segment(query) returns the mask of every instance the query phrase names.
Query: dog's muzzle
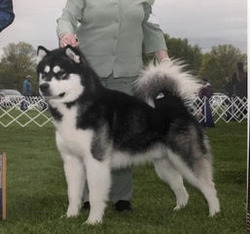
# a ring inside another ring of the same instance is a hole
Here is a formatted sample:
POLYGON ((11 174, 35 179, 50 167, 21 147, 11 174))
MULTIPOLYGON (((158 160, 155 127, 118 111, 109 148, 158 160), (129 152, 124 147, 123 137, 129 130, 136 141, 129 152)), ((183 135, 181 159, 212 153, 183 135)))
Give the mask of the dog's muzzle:
POLYGON ((42 93, 44 93, 48 92, 49 88, 49 84, 48 83, 44 83, 39 86, 39 87, 42 93))
POLYGON ((44 83, 39 86, 40 92, 41 95, 47 99, 53 99, 62 98, 64 97, 66 93, 64 92, 60 93, 56 95, 52 95, 50 90, 50 86, 49 83, 44 83))
POLYGON ((50 96, 50 90, 49 92, 50 85, 48 83, 44 83, 39 86, 40 92, 42 96, 50 96))

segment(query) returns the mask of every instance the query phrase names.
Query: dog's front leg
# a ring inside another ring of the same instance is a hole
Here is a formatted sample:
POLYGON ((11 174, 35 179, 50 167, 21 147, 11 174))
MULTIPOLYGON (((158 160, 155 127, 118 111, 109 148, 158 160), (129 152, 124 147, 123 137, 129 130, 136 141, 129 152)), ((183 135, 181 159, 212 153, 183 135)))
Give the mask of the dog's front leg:
POLYGON ((86 179, 86 175, 83 163, 83 161, 77 157, 72 155, 63 155, 64 166, 64 170, 68 187, 68 196, 69 204, 67 212, 67 217, 71 217, 76 216, 78 215, 81 207, 83 191, 86 179))
POLYGON ((91 156, 92 157, 87 159, 86 166, 87 178, 89 189, 90 214, 87 220, 87 224, 94 224, 101 223, 105 208, 107 199, 108 199, 109 190, 111 183, 110 163, 109 162, 104 160, 100 161, 97 160, 91 156))

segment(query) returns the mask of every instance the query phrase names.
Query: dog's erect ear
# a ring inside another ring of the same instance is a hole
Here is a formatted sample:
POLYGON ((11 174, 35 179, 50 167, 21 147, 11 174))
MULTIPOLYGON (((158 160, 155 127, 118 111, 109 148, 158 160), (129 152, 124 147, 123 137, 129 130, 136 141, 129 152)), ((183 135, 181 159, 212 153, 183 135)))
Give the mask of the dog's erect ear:
POLYGON ((37 61, 36 59, 37 65, 49 52, 45 47, 41 46, 39 46, 37 50, 37 61))
POLYGON ((81 58, 80 54, 77 53, 76 48, 75 50, 72 46, 68 45, 67 44, 65 52, 68 57, 76 63, 79 64, 81 63, 81 58))

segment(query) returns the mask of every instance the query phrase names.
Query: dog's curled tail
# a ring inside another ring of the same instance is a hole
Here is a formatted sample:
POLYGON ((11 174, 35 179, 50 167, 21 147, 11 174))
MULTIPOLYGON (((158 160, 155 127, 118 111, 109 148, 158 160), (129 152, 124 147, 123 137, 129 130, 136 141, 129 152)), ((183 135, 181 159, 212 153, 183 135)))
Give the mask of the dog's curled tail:
POLYGON ((185 66, 180 62, 176 60, 166 61, 162 63, 155 65, 152 63, 146 68, 144 69, 139 78, 135 81, 134 92, 135 96, 142 100, 146 102, 150 105, 154 107, 154 100, 160 97, 162 92, 166 91, 182 99, 186 105, 191 101, 198 92, 201 87, 201 85, 196 78, 186 71, 184 71, 185 66))

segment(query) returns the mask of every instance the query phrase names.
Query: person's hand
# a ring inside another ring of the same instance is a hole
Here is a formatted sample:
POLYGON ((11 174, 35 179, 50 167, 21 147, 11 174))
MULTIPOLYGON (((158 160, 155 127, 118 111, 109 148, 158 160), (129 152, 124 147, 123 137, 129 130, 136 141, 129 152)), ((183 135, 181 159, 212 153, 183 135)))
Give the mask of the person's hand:
POLYGON ((70 45, 74 47, 78 46, 79 43, 77 38, 75 34, 67 33, 63 35, 59 38, 59 45, 60 47, 64 47, 68 45, 70 45))
POLYGON ((155 53, 155 57, 156 57, 158 62, 161 63, 172 61, 171 60, 169 56, 167 51, 165 50, 161 50, 156 52, 155 53))
POLYGON ((165 63, 167 63, 171 61, 172 60, 168 57, 164 57, 166 58, 161 59, 160 64, 165 63))

